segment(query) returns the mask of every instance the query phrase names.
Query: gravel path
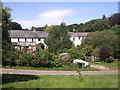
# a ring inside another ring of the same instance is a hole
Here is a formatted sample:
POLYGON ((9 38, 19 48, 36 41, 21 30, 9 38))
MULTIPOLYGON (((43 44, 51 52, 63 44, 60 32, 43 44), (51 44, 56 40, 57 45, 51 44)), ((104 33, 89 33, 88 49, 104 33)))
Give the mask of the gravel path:
MULTIPOLYGON (((0 68, 0 73, 5 74, 23 74, 36 75, 77 75, 79 74, 75 71, 54 71, 40 70, 31 70, 17 69, 8 69, 0 68)), ((90 75, 103 74, 118 74, 118 70, 113 70, 115 71, 82 71, 81 74, 84 75, 90 75)))

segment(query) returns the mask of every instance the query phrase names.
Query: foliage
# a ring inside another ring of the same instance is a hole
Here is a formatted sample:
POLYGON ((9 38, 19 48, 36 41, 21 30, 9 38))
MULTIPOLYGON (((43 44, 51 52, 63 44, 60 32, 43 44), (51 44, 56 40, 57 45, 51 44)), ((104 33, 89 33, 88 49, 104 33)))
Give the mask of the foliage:
POLYGON ((114 61, 114 57, 110 56, 106 59, 107 64, 108 63, 110 63, 114 61))
POLYGON ((11 12, 11 8, 6 7, 1 3, 3 2, 0 2, 0 6, 4 6, 0 8, 3 10, 1 10, 2 12, 1 11, 2 17, 2 63, 3 61, 2 65, 7 65, 14 66, 17 64, 15 62, 18 58, 18 54, 17 50, 15 50, 12 46, 10 42, 10 39, 8 31, 11 20, 10 16, 11 18, 10 10, 11 12))
POLYGON ((73 30, 74 29, 79 32, 90 32, 101 31, 106 30, 111 28, 110 24, 108 20, 104 14, 103 17, 100 19, 94 19, 89 21, 85 23, 75 24, 77 23, 69 25, 68 24, 67 28, 71 33, 73 30))
POLYGON ((22 51, 22 52, 19 56, 19 60, 17 60, 17 66, 29 66, 29 62, 28 61, 30 57, 31 59, 32 55, 32 54, 25 52, 27 51, 22 51))
POLYGON ((77 59, 83 59, 84 61, 86 55, 87 56, 91 56, 92 52, 92 46, 90 45, 81 45, 77 47, 73 47, 69 49, 65 49, 58 51, 61 52, 66 52, 70 54, 70 62, 72 62, 72 60, 77 59))
POLYGON ((2 65, 4 66, 8 65, 11 66, 15 66, 18 64, 16 63, 19 58, 20 51, 15 49, 16 48, 12 47, 12 45, 8 43, 3 43, 3 45, 2 50, 3 48, 2 53, 2 65))
POLYGON ((110 26, 107 20, 99 19, 95 19, 97 20, 92 20, 88 22, 85 23, 83 27, 83 31, 86 32, 90 32, 101 31, 107 29, 111 28, 110 27, 110 26))
POLYGON ((88 34, 88 35, 83 42, 83 45, 92 45, 93 49, 93 52, 91 52, 95 55, 93 56, 99 56, 102 61, 106 61, 106 59, 110 56, 111 56, 115 57, 118 47, 118 36, 111 30, 106 30, 108 31, 104 30, 106 31, 102 31, 92 32, 88 34))
POLYGON ((74 28, 75 29, 77 30, 79 27, 79 25, 78 24, 70 24, 72 25, 68 25, 67 28, 68 30, 72 32, 74 28))
POLYGON ((113 56, 113 53, 111 47, 107 46, 102 46, 100 49, 99 54, 100 60, 106 62, 110 62, 113 61, 108 58, 111 56, 113 56))
MULTIPOLYGON (((10 42, 9 34, 8 31, 11 20, 10 17, 11 17, 11 13, 10 15, 11 8, 10 8, 3 6, 2 9, 2 38, 3 44, 6 40, 6 42, 10 42)), ((3 5, 1 1, 0 4, 1 7, 3 5)))
POLYGON ((47 26, 44 30, 45 31, 51 31, 52 30, 54 26, 52 24, 51 26, 47 26))
POLYGON ((49 26, 46 25, 42 27, 37 27, 31 26, 33 27, 37 30, 35 31, 43 31, 49 26))
POLYGON ((85 56, 91 56, 92 54, 92 46, 90 45, 80 45, 77 47, 80 51, 81 49, 81 52, 85 54, 85 56))
POLYGON ((116 34, 120 36, 120 25, 116 25, 112 27, 111 30, 115 32, 116 34))
POLYGON ((59 54, 68 52, 69 49, 63 48, 65 49, 61 49, 56 53, 60 53, 59 54))
POLYGON ((110 24, 108 20, 104 14, 103 17, 100 19, 94 19, 87 22, 83 24, 84 23, 76 24, 72 24, 67 26, 67 28, 69 31, 73 31, 73 29, 75 29, 80 32, 90 32, 101 31, 106 30, 111 28, 110 24))
POLYGON ((72 61, 72 60, 77 59, 84 59, 85 55, 85 54, 80 51, 80 50, 75 47, 74 47, 70 49, 69 49, 68 53, 69 53, 71 57, 71 63, 72 61))
POLYGON ((19 56, 19 60, 17 61, 17 65, 20 66, 24 66, 39 67, 61 67, 62 66, 61 62, 62 62, 59 56, 54 54, 42 49, 38 44, 37 48, 37 52, 33 54, 34 53, 30 53, 24 52, 19 56))
POLYGON ((67 29, 64 23, 60 23, 62 24, 59 26, 54 26, 52 30, 53 31, 50 31, 49 35, 45 42, 48 47, 48 51, 55 53, 61 49, 67 48, 67 49, 71 48, 73 44, 71 40, 69 38, 71 37, 67 34, 67 32, 68 34, 67 29))
POLYGON ((11 22, 9 26, 9 29, 12 30, 22 30, 22 28, 20 24, 16 22, 11 22))
POLYGON ((92 50, 92 54, 96 57, 100 57, 99 56, 100 47, 97 47, 92 50))
POLYGON ((117 47, 117 43, 118 37, 113 31, 109 30, 105 31, 101 31, 93 32, 89 33, 83 42, 83 44, 92 45, 93 48, 100 46, 104 46, 105 45, 113 47, 111 48, 116 48, 117 47))

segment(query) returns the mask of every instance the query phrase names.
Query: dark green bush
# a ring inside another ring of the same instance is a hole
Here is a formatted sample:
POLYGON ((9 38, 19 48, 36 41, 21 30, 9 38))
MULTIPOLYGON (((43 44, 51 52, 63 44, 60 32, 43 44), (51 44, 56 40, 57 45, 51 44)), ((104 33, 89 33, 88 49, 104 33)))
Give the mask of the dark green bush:
POLYGON ((19 58, 19 56, 21 52, 20 51, 15 49, 12 45, 6 42, 3 43, 2 52, 2 65, 5 66, 7 65, 12 66, 16 66, 17 65, 17 61, 19 58))

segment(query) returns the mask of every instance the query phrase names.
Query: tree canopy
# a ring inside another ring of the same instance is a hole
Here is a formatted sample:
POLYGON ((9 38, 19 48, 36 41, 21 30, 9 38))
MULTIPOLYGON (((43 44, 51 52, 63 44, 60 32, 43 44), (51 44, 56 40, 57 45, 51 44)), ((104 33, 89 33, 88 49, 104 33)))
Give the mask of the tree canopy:
POLYGON ((99 54, 102 60, 106 58, 107 58, 109 57, 107 56, 114 55, 114 57, 118 57, 117 54, 118 51, 119 53, 118 46, 118 35, 114 34, 116 33, 111 30, 105 30, 103 31, 98 31, 89 33, 88 35, 83 42, 83 46, 84 44, 87 45, 92 45, 94 52, 98 52, 99 50, 99 54), (103 58, 104 56, 105 58, 103 58))
POLYGON ((86 32, 90 32, 101 31, 103 30, 110 29, 110 25, 105 15, 102 15, 104 16, 100 19, 95 19, 85 23, 82 28, 82 31, 86 32))
POLYGON ((22 30, 22 28, 20 24, 16 22, 11 22, 9 26, 9 29, 12 30, 22 30))
POLYGON ((83 42, 83 44, 86 44, 94 46, 92 47, 94 48, 98 46, 104 46, 102 45, 113 46, 111 47, 115 48, 117 44, 118 37, 113 31, 109 30, 105 30, 103 31, 98 31, 89 33, 83 42))
POLYGON ((68 34, 67 29, 64 23, 60 23, 62 24, 59 26, 53 26, 52 30, 50 32, 48 37, 45 42, 47 44, 48 48, 48 49, 50 52, 54 52, 54 53, 61 49, 67 48, 67 49, 71 48, 73 44, 71 40, 70 41, 70 36, 68 34))
POLYGON ((2 2, 0 2, 1 5, 0 6, 3 6, 2 9, 2 41, 5 41, 10 42, 9 34, 8 31, 11 20, 10 16, 11 18, 10 10, 11 12, 11 8, 9 8, 2 5, 2 2))

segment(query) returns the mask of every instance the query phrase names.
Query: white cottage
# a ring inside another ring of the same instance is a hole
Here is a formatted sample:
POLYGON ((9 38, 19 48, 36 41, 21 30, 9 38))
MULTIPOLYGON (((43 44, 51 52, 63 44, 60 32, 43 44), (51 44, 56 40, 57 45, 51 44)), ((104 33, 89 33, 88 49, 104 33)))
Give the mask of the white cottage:
MULTIPOLYGON (((36 46, 37 44, 41 44, 43 49, 46 49, 47 47, 45 43, 44 44, 44 40, 48 37, 49 33, 45 31, 37 31, 33 29, 34 30, 10 30, 9 32, 11 39, 12 44, 16 47, 15 48, 19 49, 23 49, 25 48, 29 50, 33 50, 29 52, 31 52, 35 50, 36 50, 36 46)), ((73 42, 75 46, 80 45, 81 45, 82 41, 81 43, 82 39, 84 39, 88 33, 73 32, 69 32, 67 33, 71 36, 70 40, 73 41, 73 42)))
POLYGON ((72 40, 75 46, 80 45, 82 44, 82 40, 86 38, 85 37, 89 34, 84 32, 80 33, 82 32, 78 32, 72 31, 74 32, 68 32, 68 33, 71 37, 70 36, 71 42, 72 40))

